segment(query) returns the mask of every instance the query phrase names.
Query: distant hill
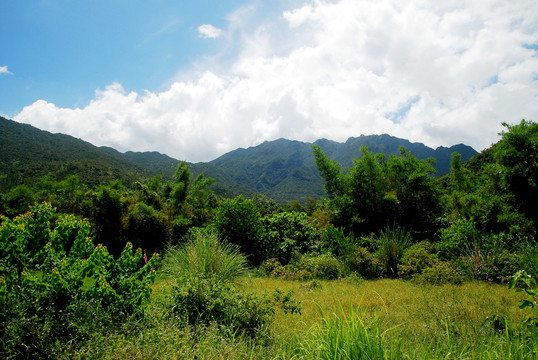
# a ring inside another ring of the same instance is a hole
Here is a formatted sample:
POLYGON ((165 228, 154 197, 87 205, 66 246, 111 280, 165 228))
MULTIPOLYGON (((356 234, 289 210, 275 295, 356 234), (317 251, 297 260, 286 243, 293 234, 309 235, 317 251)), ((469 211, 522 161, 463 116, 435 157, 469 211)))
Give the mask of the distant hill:
MULTIPOLYGON (((224 179, 226 183, 241 185, 255 193, 261 193, 277 201, 286 202, 293 200, 305 201, 308 197, 318 198, 324 196, 323 181, 319 174, 315 165, 311 143, 282 139, 265 142, 255 147, 234 150, 214 160, 204 164, 205 168, 204 174, 215 178, 218 182, 224 179), (215 167, 207 167, 208 163, 215 167)), ((405 147, 421 160, 430 157, 436 158, 437 177, 449 173, 451 154, 458 151, 462 156, 462 161, 466 161, 478 153, 472 147, 461 144, 450 147, 430 148, 420 143, 412 143, 407 140, 384 134, 349 138, 345 143, 341 143, 325 139, 318 140, 312 144, 318 146, 332 159, 342 164, 343 170, 352 167, 352 160, 361 157, 360 147, 365 146, 375 153, 383 153, 387 155, 398 154, 401 146, 405 147)), ((200 164, 192 164, 193 172, 200 172, 200 164)))
POLYGON ((82 140, 64 134, 53 134, 49 132, 40 130, 30 125, 20 123, 0 117, 0 190, 4 190, 26 182, 36 177, 40 177, 50 173, 62 179, 72 174, 77 174, 83 182, 91 186, 108 182, 112 180, 118 179, 127 184, 137 180, 151 175, 151 171, 126 158, 122 153, 110 148, 100 148, 82 140))
MULTIPOLYGON (((31 178, 53 173, 60 179, 72 174, 78 174, 83 182, 91 186, 119 179, 127 184, 161 174, 167 179, 172 177, 180 161, 158 152, 131 152, 121 153, 109 147, 99 147, 67 135, 46 132, 29 125, 19 123, 0 117, 0 190, 4 191, 31 178)), ((278 139, 245 149, 237 149, 208 162, 190 164, 194 177, 201 173, 216 180, 213 189, 217 194, 232 197, 242 194, 247 197, 260 193, 282 203, 298 200, 304 202, 308 197, 318 198, 324 196, 323 182, 315 166, 311 143, 282 139, 278 139)), ((343 169, 352 167, 352 159, 360 157, 360 146, 366 146, 375 153, 398 154, 400 146, 404 146, 420 159, 432 157, 437 160, 437 175, 449 173, 451 153, 459 152, 465 162, 478 152, 464 144, 433 149, 424 145, 384 134, 349 138, 344 144, 322 138, 313 143, 321 148, 329 157, 342 164, 343 169)))

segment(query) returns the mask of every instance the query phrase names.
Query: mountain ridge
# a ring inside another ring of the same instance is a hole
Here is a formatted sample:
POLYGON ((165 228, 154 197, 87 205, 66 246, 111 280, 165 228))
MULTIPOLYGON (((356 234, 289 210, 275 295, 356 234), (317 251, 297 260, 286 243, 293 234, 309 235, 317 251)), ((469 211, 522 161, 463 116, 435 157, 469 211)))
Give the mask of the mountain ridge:
MULTIPOLYGON (((246 148, 239 148, 222 155, 208 162, 189 163, 193 175, 203 174, 216 180, 212 188, 219 195, 233 197, 241 194, 247 197, 259 193, 283 203, 295 200, 303 202, 309 197, 316 198, 324 196, 323 181, 316 168, 311 145, 317 145, 332 159, 342 164, 343 169, 351 168, 353 159, 360 157, 360 146, 366 146, 375 153, 398 154, 402 145, 420 159, 434 157, 437 162, 436 168, 440 176, 449 172, 451 154, 456 151, 462 155, 462 162, 479 153, 469 146, 461 144, 433 149, 421 143, 415 143, 386 134, 376 135, 363 135, 348 138, 344 143, 326 139, 319 139, 311 143, 281 138, 246 148)), ((56 134, 0 117, 0 191, 22 182, 27 177, 43 176, 51 172, 60 177, 76 174, 85 178, 90 186, 118 179, 127 184, 161 174, 167 179, 171 178, 181 161, 155 151, 141 152, 128 151, 123 153, 106 146, 97 147, 86 141, 63 134, 56 134)))

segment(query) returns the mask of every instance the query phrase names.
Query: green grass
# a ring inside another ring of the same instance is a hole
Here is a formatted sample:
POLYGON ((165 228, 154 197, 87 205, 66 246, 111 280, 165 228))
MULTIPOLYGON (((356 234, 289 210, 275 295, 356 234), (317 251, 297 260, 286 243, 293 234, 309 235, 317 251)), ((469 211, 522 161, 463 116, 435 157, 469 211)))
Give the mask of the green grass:
POLYGON ((434 286, 417 284, 409 281, 387 279, 372 281, 318 280, 318 286, 312 289, 303 282, 243 275, 238 281, 238 287, 244 292, 271 293, 276 289, 284 291, 292 290, 302 304, 302 315, 286 314, 278 308, 269 329, 271 336, 260 341, 239 336, 216 324, 195 329, 177 323, 163 315, 165 304, 171 293, 167 277, 161 276, 155 285, 148 316, 142 322, 128 325, 122 333, 92 339, 76 354, 69 358, 140 359, 329 359, 536 359, 538 346, 506 333, 495 334, 492 328, 483 324, 487 316, 501 315, 506 318, 510 329, 516 329, 526 314, 517 307, 524 294, 515 294, 505 286, 475 282, 453 285, 434 286))
POLYGON ((168 248, 164 255, 162 263, 162 271, 164 274, 174 278, 196 278, 200 277, 205 278, 212 278, 220 282, 233 282, 236 278, 245 273, 247 266, 247 262, 245 256, 240 253, 237 247, 225 241, 220 241, 215 233, 207 231, 199 230, 191 235, 188 241, 185 245, 172 247, 168 248))

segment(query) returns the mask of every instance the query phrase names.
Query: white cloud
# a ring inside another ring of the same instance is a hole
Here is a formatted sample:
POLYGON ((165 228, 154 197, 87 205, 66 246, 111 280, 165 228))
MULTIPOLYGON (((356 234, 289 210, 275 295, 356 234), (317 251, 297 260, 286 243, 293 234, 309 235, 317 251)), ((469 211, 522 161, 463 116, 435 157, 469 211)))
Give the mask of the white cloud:
POLYGON ((203 24, 198 27, 198 32, 201 38, 217 38, 221 36, 223 32, 222 30, 210 24, 203 24))
POLYGON ((245 147, 281 137, 310 141, 323 137, 340 141, 362 134, 388 133, 432 146, 448 146, 463 142, 480 150, 497 141, 502 122, 516 123, 523 118, 538 121, 538 24, 538 4, 535 0, 466 2, 462 0, 434 2, 387 0, 342 0, 337 2, 317 0, 282 12, 279 18, 269 19, 254 26, 243 16, 230 16, 229 28, 239 33, 238 54, 227 70, 207 71, 189 77, 191 81, 176 81, 165 92, 127 92, 117 83, 97 92, 93 101, 81 109, 60 108, 41 100, 23 109, 14 120, 29 123, 46 130, 71 134, 96 144, 137 151, 156 150, 177 158, 192 161, 207 161, 238 147, 245 147))
POLYGON ((8 72, 8 67, 6 66, 0 66, 0 74, 12 74, 9 70, 8 72))

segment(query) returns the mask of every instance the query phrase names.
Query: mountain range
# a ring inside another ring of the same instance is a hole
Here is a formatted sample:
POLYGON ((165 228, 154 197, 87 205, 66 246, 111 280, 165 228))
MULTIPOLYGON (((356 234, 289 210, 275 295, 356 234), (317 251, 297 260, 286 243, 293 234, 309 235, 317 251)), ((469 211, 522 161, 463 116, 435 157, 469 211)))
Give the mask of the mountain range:
MULTIPOLYGON (((323 181, 316 168, 311 145, 319 146, 330 158, 340 163, 343 169, 352 167, 352 160, 360 156, 360 147, 365 146, 374 153, 397 154, 402 145, 420 159, 431 157, 436 159, 437 177, 449 173, 451 153, 459 152, 464 162, 478 153, 473 148, 462 144, 435 149, 385 134, 352 137, 343 143, 322 139, 310 143, 284 139, 269 141, 246 149, 240 148, 225 154, 211 161, 189 164, 193 175, 203 174, 216 180, 213 189, 217 194, 230 197, 241 194, 247 197, 259 193, 282 203, 297 200, 303 202, 309 197, 318 198, 324 196, 323 181)), ((127 184, 161 174, 167 179, 173 175, 180 160, 155 152, 119 152, 109 147, 97 147, 85 141, 63 134, 55 134, 0 117, 0 192, 27 181, 51 173, 60 179, 72 174, 77 174, 83 182, 91 186, 118 179, 127 184)))

